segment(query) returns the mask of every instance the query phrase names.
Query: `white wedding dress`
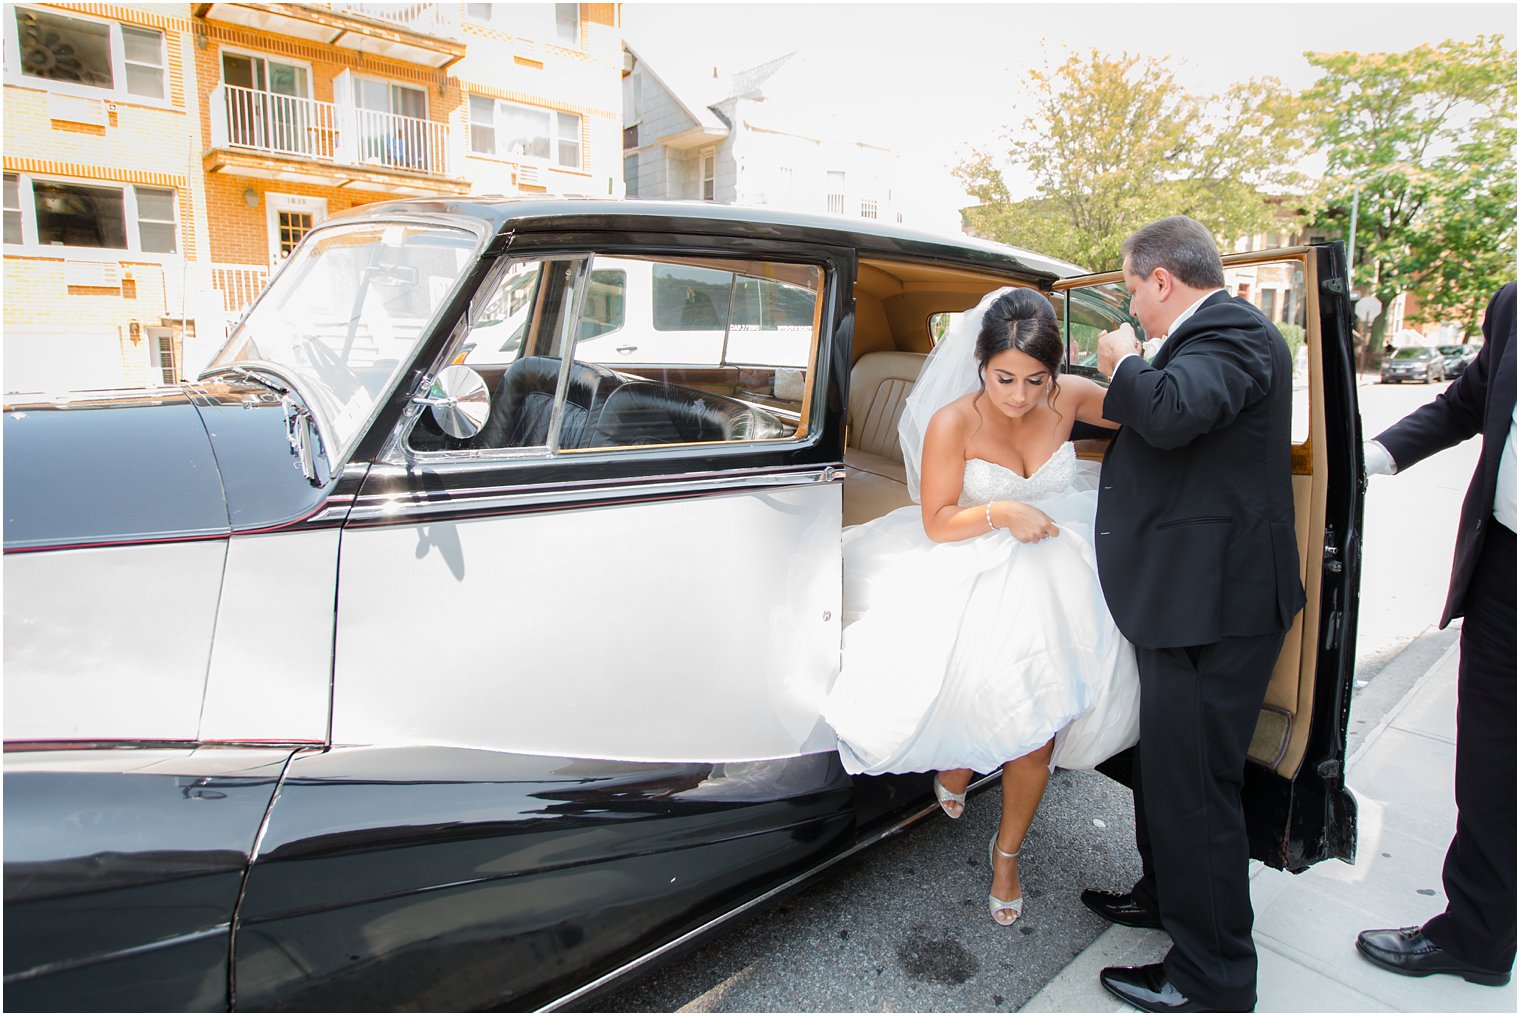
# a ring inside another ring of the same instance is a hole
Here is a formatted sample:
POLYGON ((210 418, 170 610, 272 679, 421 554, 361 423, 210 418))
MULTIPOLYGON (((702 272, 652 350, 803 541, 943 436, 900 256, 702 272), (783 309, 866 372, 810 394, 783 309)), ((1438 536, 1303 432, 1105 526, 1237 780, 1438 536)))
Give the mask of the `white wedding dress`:
POLYGON ((1080 461, 1068 441, 1028 478, 995 463, 973 458, 966 463, 960 505, 973 506, 996 500, 1016 500, 1037 506, 1055 520, 1060 536, 1022 545, 1005 528, 958 542, 934 543, 924 533, 920 507, 914 504, 844 532, 843 667, 825 703, 824 716, 837 732, 842 760, 848 772, 877 774, 969 768, 986 773, 1056 738, 1053 766, 1088 769, 1137 741, 1139 689, 1133 649, 1116 628, 1099 585, 1093 543, 1097 466, 1080 461))

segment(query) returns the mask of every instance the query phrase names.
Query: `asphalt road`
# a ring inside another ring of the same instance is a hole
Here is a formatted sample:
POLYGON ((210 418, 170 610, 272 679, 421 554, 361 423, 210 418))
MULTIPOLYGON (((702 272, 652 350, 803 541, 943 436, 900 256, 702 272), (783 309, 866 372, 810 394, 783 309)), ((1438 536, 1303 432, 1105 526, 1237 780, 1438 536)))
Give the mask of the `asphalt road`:
MULTIPOLYGON (((1140 874, 1133 844, 1133 811, 1128 791, 1099 774, 1057 771, 1026 841, 1021 867, 1027 909, 1013 929, 996 926, 986 912, 987 843, 995 828, 999 803, 995 788, 973 797, 966 816, 956 823, 937 815, 858 858, 761 916, 727 931, 642 981, 601 1000, 596 1011, 691 1012, 1014 1011, 1022 1006, 1107 927, 1082 907, 1076 896, 1086 886, 1126 889, 1140 874)), ((1445 650, 1456 630, 1432 635, 1444 596, 1460 501, 1477 458, 1477 442, 1468 442, 1400 475, 1372 479, 1366 507, 1357 694, 1353 708, 1351 742, 1356 743, 1420 672, 1421 659, 1445 650)), ((1443 386, 1370 384, 1358 389, 1367 437, 1435 396, 1443 386)))

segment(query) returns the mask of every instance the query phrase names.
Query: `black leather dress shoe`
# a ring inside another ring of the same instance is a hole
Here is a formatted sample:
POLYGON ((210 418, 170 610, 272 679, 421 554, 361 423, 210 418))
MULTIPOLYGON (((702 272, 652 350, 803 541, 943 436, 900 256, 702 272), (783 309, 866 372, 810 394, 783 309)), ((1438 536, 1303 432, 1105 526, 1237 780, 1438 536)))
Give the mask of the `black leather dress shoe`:
POLYGON ((1159 916, 1153 911, 1136 902, 1132 893, 1117 893, 1093 889, 1084 889, 1080 895, 1081 902, 1099 916, 1113 923, 1131 927, 1160 929, 1162 925, 1159 916))
POLYGON ((1423 977, 1433 974, 1450 974, 1460 976, 1469 982, 1490 986, 1502 986, 1509 983, 1511 974, 1509 970, 1500 971, 1479 967, 1456 958, 1429 940, 1419 926, 1405 928, 1365 930, 1358 935, 1356 945, 1359 952, 1373 964, 1400 974, 1423 977))
POLYGON ((1138 966, 1118 966, 1104 968, 1100 975, 1100 982, 1106 990, 1127 1004, 1141 1011, 1161 1013, 1182 1012, 1210 1012, 1215 1011, 1191 1000, 1168 981, 1163 963, 1138 966))

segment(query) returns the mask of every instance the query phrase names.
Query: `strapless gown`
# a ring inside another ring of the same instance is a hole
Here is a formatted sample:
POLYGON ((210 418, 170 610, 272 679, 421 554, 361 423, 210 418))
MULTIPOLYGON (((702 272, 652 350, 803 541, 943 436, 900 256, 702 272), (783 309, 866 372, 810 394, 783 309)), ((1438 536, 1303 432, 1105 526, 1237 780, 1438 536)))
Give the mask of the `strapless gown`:
POLYGON ((995 463, 973 458, 966 463, 961 504, 968 507, 999 499, 1032 503, 1053 518, 1061 534, 1036 544, 1021 544, 1005 528, 953 543, 934 543, 924 533, 918 504, 844 531, 843 655, 841 671, 826 699, 823 714, 838 735, 840 755, 848 772, 876 774, 968 768, 985 773, 1056 738, 1053 765, 1087 770, 1138 739, 1139 686, 1133 648, 1118 631, 1099 586, 1093 537, 1098 467, 1078 459, 1069 441, 1028 478, 995 463))

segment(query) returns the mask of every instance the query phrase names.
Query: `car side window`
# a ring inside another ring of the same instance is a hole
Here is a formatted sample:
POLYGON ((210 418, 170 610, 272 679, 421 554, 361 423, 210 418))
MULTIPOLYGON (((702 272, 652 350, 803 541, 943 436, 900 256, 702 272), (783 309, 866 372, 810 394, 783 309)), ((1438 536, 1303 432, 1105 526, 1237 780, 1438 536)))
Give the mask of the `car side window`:
POLYGON ((1307 340, 1307 287, 1304 263, 1300 259, 1292 258, 1251 264, 1228 266, 1225 270, 1225 288, 1228 293, 1245 299, 1257 306, 1277 328, 1288 345, 1293 374, 1293 408, 1291 438, 1294 445, 1304 445, 1310 438, 1310 378, 1311 362, 1307 340))
MULTIPOLYGON (((1225 267, 1225 291, 1253 303, 1275 324, 1288 346, 1293 374, 1292 442, 1297 446, 1308 442, 1310 425, 1309 354, 1306 337, 1307 307, 1307 288, 1304 264, 1298 257, 1225 267)), ((1128 292, 1121 280, 1085 286, 1053 295, 1059 321, 1067 339, 1067 371, 1107 382, 1096 374, 1096 341, 1098 334, 1128 322, 1146 343, 1145 359, 1153 360, 1165 341, 1145 334, 1138 320, 1130 313, 1128 292)))
POLYGON ((471 308, 471 324, 445 362, 464 364, 480 374, 491 402, 482 431, 470 439, 450 438, 424 412, 414 423, 407 441, 412 451, 561 455, 652 446, 787 440, 808 433, 812 378, 819 348, 823 271, 819 266, 753 259, 579 255, 512 262, 489 280, 471 308))

